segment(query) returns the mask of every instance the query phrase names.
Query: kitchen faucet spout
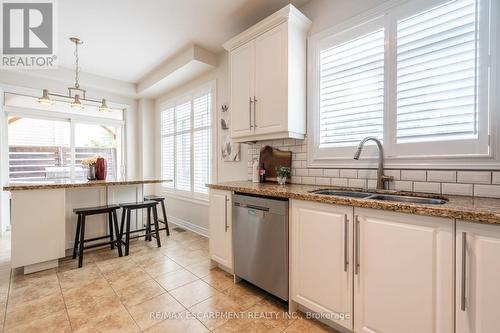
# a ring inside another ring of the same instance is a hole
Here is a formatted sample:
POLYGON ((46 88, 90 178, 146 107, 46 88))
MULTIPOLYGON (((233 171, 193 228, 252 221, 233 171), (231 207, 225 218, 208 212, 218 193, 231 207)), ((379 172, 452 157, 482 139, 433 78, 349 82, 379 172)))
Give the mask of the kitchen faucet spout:
POLYGON ((390 176, 386 176, 383 174, 384 168, 384 153, 383 146, 380 140, 375 137, 365 137, 359 144, 353 158, 356 160, 359 160, 362 151, 366 142, 371 141, 375 142, 378 148, 379 152, 378 162, 377 183, 377 189, 385 189, 385 182, 389 181, 394 178, 390 176))

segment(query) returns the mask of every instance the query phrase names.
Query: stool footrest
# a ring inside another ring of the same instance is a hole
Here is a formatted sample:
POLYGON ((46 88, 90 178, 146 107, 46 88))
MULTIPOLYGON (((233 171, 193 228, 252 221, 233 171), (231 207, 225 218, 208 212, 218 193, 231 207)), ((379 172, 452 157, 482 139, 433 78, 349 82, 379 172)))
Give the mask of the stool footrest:
POLYGON ((119 241, 112 241, 114 242, 108 241, 110 242, 104 242, 96 244, 94 244, 86 246, 83 247, 83 250, 85 250, 102 246, 106 245, 115 244, 117 246, 119 245, 119 241))
MULTIPOLYGON (((98 240, 103 239, 109 239, 110 237, 110 235, 106 235, 106 236, 97 237, 89 239, 85 239, 84 242, 85 244, 85 242, 89 242, 98 240)), ((111 242, 111 241, 107 242, 109 243, 108 246, 111 242)))

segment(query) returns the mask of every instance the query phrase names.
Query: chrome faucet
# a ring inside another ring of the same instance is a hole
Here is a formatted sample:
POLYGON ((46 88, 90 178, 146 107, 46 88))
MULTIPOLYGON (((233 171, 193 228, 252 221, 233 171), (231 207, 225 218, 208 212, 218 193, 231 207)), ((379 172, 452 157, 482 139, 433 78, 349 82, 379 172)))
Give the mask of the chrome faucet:
POLYGON ((378 161, 377 184, 377 189, 385 189, 385 182, 393 180, 393 176, 387 176, 383 174, 384 167, 383 166, 384 153, 382 144, 378 138, 374 137, 366 137, 360 142, 356 151, 354 155, 354 160, 359 160, 359 158, 365 143, 368 141, 374 141, 378 147, 379 153, 378 161))

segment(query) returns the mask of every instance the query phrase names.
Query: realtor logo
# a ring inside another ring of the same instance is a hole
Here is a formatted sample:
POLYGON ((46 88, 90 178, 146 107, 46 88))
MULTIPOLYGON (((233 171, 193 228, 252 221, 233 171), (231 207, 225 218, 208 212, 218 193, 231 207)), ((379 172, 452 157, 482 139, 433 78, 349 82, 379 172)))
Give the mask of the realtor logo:
POLYGON ((34 68, 54 68, 57 57, 54 54, 55 28, 54 21, 54 2, 50 0, 34 2, 9 0, 2 0, 2 7, 2 68, 9 68, 29 67, 34 68))

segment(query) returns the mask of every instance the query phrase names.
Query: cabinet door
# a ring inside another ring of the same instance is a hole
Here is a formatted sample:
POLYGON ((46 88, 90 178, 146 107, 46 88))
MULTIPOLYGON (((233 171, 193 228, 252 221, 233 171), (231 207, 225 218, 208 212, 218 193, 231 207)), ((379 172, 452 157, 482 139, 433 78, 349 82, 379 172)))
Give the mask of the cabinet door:
POLYGON ((499 313, 500 305, 500 226, 475 224, 457 221, 456 246, 456 333, 481 333, 498 332, 500 328, 500 317, 499 313))
POLYGON ((209 199, 209 230, 210 236, 209 240, 210 256, 215 261, 230 269, 233 268, 232 252, 231 223, 231 205, 232 197, 231 192, 224 191, 210 190, 209 199))
POLYGON ((255 121, 255 133, 260 134, 288 130, 287 118, 288 120, 287 87, 287 25, 283 24, 255 38, 255 95, 256 101, 254 105, 255 121))
POLYGON ((291 206, 291 279, 292 287, 291 294, 292 300, 316 312, 327 315, 332 318, 334 322, 352 330, 352 257, 352 238, 353 234, 352 225, 353 207, 329 205, 318 203, 293 200, 291 206))
POLYGON ((230 125, 232 137, 239 137, 248 135, 253 133, 253 114, 254 80, 254 61, 255 53, 254 48, 255 42, 251 41, 241 46, 230 53, 230 75, 231 97, 231 120, 230 125))
POLYGON ((453 332, 453 220, 404 214, 377 210, 355 208, 355 276, 354 280, 355 332, 412 333, 443 333, 453 332))

